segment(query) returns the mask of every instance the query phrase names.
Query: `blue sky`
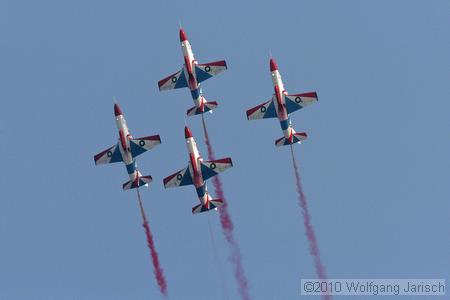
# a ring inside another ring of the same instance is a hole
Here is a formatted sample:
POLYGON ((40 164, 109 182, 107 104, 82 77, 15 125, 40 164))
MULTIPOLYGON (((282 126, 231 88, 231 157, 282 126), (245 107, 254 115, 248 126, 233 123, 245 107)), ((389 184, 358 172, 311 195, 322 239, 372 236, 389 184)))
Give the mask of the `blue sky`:
MULTIPOLYGON (((198 203, 193 187, 164 190, 161 179, 187 164, 183 133, 185 110, 193 105, 188 89, 159 93, 156 81, 179 69, 182 63, 178 37, 179 22, 184 26, 199 62, 227 59, 229 70, 202 85, 206 96, 221 106, 206 119, 217 157, 232 156, 235 166, 222 176, 253 299, 299 299, 300 278, 316 277, 298 208, 289 148, 276 149, 273 141, 283 135, 276 120, 246 121, 245 110, 271 98, 272 89, 268 62, 269 52, 276 58, 287 90, 292 93, 317 90, 320 102, 292 115, 295 130, 309 133, 309 140, 295 148, 324 265, 330 278, 443 278, 450 279, 449 196, 450 22, 448 1, 296 1, 281 2, 189 1, 0 1, 0 71, 2 115, 0 119, 0 154, 4 161, 0 179, 0 299, 152 299, 159 298, 134 192, 123 192, 120 185, 128 179, 123 165, 95 167, 92 156, 117 141, 112 98, 117 97, 134 136, 160 134, 163 144, 139 158, 141 173, 153 175, 154 181, 142 194, 168 283, 170 299, 222 299, 220 278, 211 250, 207 224, 211 220, 222 260, 223 276, 232 299, 238 295, 228 258, 229 252, 215 214, 191 216, 191 207, 198 203)), ((188 123, 206 157, 199 118, 189 118, 188 123)))

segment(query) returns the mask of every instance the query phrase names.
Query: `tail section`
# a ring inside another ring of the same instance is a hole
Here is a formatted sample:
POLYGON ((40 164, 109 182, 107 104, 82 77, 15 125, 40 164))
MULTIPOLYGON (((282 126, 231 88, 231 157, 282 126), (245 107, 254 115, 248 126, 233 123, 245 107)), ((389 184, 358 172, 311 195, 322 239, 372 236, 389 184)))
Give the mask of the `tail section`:
POLYGON ((152 180, 152 177, 150 176, 146 176, 138 175, 140 176, 136 176, 135 180, 131 180, 124 183, 123 186, 123 190, 127 190, 137 188, 145 185, 145 186, 149 184, 152 180))
POLYGON ((278 147, 282 146, 289 145, 297 143, 301 143, 303 141, 307 139, 307 135, 305 132, 299 133, 294 133, 296 132, 292 133, 290 137, 288 138, 283 137, 275 141, 275 145, 278 147))
POLYGON ((214 209, 223 205, 223 200, 221 199, 211 199, 204 205, 200 204, 192 208, 192 213, 195 214, 205 212, 214 209))
POLYGON ((207 102, 203 97, 203 102, 199 107, 195 106, 187 110, 186 114, 189 116, 192 116, 205 113, 206 112, 212 111, 214 109, 218 106, 218 103, 215 101, 207 102))

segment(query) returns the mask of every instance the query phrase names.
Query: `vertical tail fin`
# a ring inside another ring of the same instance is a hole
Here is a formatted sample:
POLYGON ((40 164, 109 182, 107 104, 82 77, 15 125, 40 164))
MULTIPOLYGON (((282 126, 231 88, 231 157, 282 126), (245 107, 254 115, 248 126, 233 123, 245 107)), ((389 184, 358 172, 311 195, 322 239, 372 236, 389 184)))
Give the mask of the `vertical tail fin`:
POLYGON ((131 180, 128 181, 123 184, 123 190, 127 190, 137 188, 142 186, 147 185, 152 181, 152 177, 150 176, 145 176, 140 175, 136 176, 135 180, 131 181, 131 180))
POLYGON ((206 112, 212 111, 214 109, 218 106, 218 103, 215 101, 207 102, 203 97, 203 102, 201 106, 199 107, 195 106, 187 110, 187 113, 186 111, 187 116, 192 116, 205 113, 206 112))
POLYGON ((293 133, 290 138, 287 138, 283 137, 275 141, 275 145, 278 147, 282 146, 289 145, 297 143, 301 143, 301 141, 303 141, 307 139, 307 134, 304 132, 300 133, 293 133))
POLYGON ((223 205, 223 200, 221 199, 210 199, 206 205, 202 205, 202 204, 197 205, 192 208, 192 213, 195 214, 205 212, 214 209, 223 205))

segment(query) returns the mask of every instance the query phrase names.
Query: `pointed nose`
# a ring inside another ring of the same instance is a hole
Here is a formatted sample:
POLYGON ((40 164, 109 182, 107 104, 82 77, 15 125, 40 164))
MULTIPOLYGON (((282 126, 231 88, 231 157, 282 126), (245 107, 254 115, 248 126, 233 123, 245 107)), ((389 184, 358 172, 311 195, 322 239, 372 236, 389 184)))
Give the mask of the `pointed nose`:
POLYGON ((180 42, 183 42, 187 40, 187 36, 184 30, 182 29, 180 29, 179 34, 180 38, 180 42))
POLYGON ((270 71, 272 72, 278 70, 278 68, 277 64, 273 58, 271 58, 270 61, 270 71))
POLYGON ((121 110, 121 109, 117 103, 115 104, 114 105, 114 110, 115 116, 123 115, 122 111, 121 110))
POLYGON ((185 138, 188 139, 186 138, 191 138, 193 137, 191 132, 189 128, 186 126, 185 127, 185 138))

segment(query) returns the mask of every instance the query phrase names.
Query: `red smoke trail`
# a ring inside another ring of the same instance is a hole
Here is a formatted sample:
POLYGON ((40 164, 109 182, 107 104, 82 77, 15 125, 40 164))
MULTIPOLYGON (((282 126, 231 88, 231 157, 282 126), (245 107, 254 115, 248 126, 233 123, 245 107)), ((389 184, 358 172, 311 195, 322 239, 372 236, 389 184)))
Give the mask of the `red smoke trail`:
POLYGON ((136 190, 141 214, 143 221, 143 225, 147 239, 147 243, 150 250, 154 271, 155 277, 160 291, 167 300, 168 293, 167 290, 167 285, 166 280, 164 276, 163 271, 160 265, 158 253, 157 253, 154 242, 152 233, 150 229, 149 225, 143 206, 140 194, 138 187, 136 190))
MULTIPOLYGON (((212 179, 213 186, 218 197, 223 200, 223 206, 219 208, 220 221, 225 237, 231 248, 231 255, 230 259, 234 266, 234 274, 238 284, 239 293, 242 299, 246 300, 250 299, 248 291, 248 282, 244 272, 239 246, 234 236, 233 231, 234 227, 232 222, 227 203, 219 176, 214 176, 212 179)), ((214 160, 214 154, 207 130, 205 121, 202 114, 202 121, 204 134, 208 152, 208 156, 210 160, 214 160)))
MULTIPOLYGON (((290 145, 293 164, 296 180, 296 185, 297 191, 299 195, 299 206, 301 207, 303 216, 303 221, 309 243, 310 249, 309 247, 310 253, 313 257, 316 271, 318 278, 322 280, 326 280, 327 278, 326 272, 320 258, 319 248, 311 221, 306 199, 301 182, 301 179, 299 174, 299 170, 294 154, 292 145, 290 145)), ((324 295, 324 299, 331 299, 331 295, 324 295)))

